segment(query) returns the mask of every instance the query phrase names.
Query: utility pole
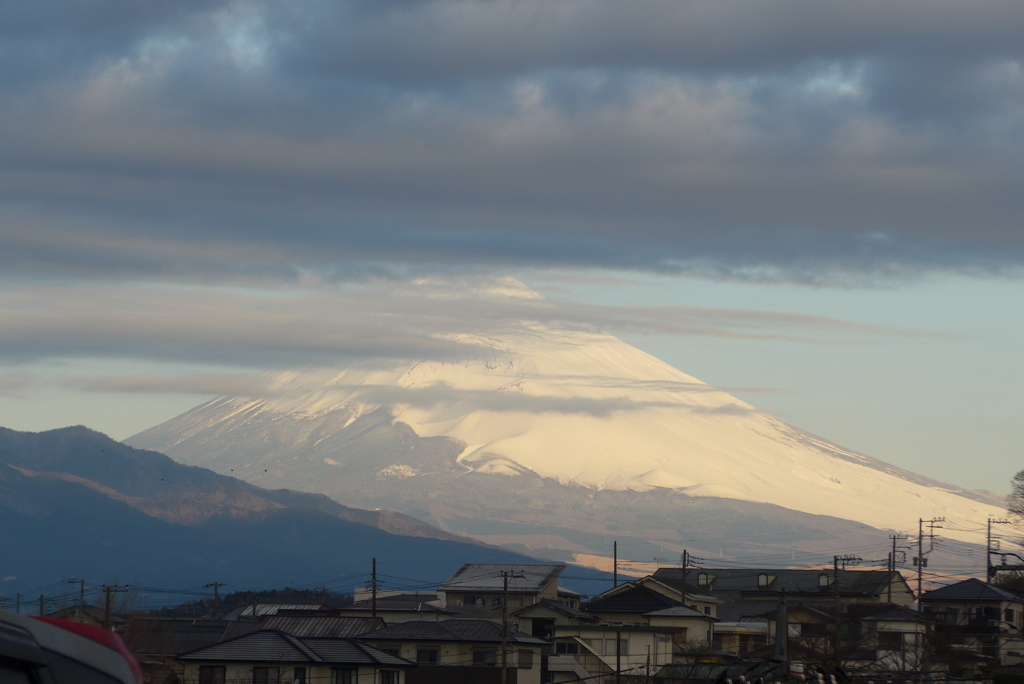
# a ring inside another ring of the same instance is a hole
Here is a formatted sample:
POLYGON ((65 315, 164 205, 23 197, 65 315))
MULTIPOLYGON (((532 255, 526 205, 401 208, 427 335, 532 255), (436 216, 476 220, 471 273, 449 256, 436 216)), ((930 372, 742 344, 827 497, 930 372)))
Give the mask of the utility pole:
POLYGON ((839 643, 841 623, 840 622, 840 597, 838 572, 839 556, 834 556, 833 588, 834 598, 835 620, 834 654, 835 660, 835 665, 839 667, 839 643))
MULTIPOLYGON (((1000 569, 1009 569, 1007 568, 996 568, 992 563, 991 559, 994 551, 998 551, 1000 546, 999 540, 993 539, 992 528, 993 524, 1010 524, 1011 521, 1004 519, 994 519, 990 517, 988 520, 987 547, 986 560, 987 567, 986 582, 991 582, 1000 569), (995 549, 993 549, 993 542, 995 542, 995 549)), ((1006 559, 1004 554, 1003 556, 1001 566, 1006 566, 1006 559)), ((1018 566, 1010 569, 1018 570, 1022 568, 1018 566)))
POLYGON ((104 618, 103 625, 104 629, 111 629, 111 597, 114 592, 126 592, 130 589, 127 585, 121 590, 117 585, 110 586, 104 585, 103 589, 105 596, 104 618))
POLYGON ((863 560, 859 557, 854 555, 835 555, 834 560, 833 585, 835 616, 835 649, 834 651, 836 668, 841 666, 840 654, 841 610, 839 580, 838 572, 840 560, 842 561, 844 571, 847 562, 854 562, 863 560))
POLYGON ((616 657, 616 661, 615 684, 621 684, 621 632, 616 630, 616 649, 615 653, 616 657))
POLYGON ((993 520, 990 516, 987 521, 986 552, 986 582, 991 582, 993 575, 991 558, 992 538, 992 524, 993 520))
POLYGON ((774 659, 781 661, 788 661, 788 614, 786 593, 783 588, 779 593, 779 602, 777 607, 775 637, 774 638, 774 659))
POLYGON ((65 582, 70 584, 79 583, 80 587, 80 595, 77 613, 80 619, 84 616, 84 580, 72 577, 65 582))
POLYGON ((920 612, 920 598, 922 594, 923 576, 923 568, 927 563, 923 546, 923 528, 926 523, 930 526, 932 540, 934 538, 934 534, 933 530, 937 527, 942 528, 937 523, 944 522, 944 517, 927 520, 919 519, 918 550, 918 555, 915 561, 917 568, 917 591, 918 609, 920 612))
POLYGON ((506 571, 502 570, 501 574, 503 582, 502 605, 501 655, 501 684, 507 684, 508 674, 507 669, 508 665, 507 661, 508 645, 508 615, 507 613, 509 580, 513 578, 525 579, 525 574, 506 571))
POLYGON ((507 602, 509 578, 509 573, 505 571, 501 572, 503 583, 502 608, 501 653, 501 684, 507 684, 507 626, 508 622, 507 613, 507 602))
POLYGON ((377 560, 374 556, 372 560, 371 593, 371 609, 373 618, 377 618, 377 590, 378 586, 377 581, 377 560))
POLYGON ((219 588, 226 585, 223 583, 216 582, 205 585, 204 588, 213 588, 214 592, 214 612, 215 618, 219 613, 219 588))
POLYGON ((618 568, 617 545, 617 541, 613 541, 613 587, 617 587, 618 581, 618 568))
MULTIPOLYGON (((897 545, 903 536, 897 534, 895 535, 889 535, 892 542, 892 549, 889 558, 888 568, 890 573, 895 572, 896 568, 897 558, 899 552, 897 545)), ((890 575, 887 588, 887 602, 891 604, 892 602, 892 576, 890 575)))
POLYGON ((682 557, 682 597, 681 601, 685 603, 685 595, 687 588, 687 575, 689 560, 688 552, 685 548, 682 557))

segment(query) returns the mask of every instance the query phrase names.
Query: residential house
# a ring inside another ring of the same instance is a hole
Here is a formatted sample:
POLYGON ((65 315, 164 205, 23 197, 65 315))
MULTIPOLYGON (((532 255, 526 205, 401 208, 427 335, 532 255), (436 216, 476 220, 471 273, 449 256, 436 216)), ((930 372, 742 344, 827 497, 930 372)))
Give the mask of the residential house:
POLYGON ((651 675, 680 657, 687 657, 698 643, 704 649, 710 648, 716 619, 712 614, 719 601, 708 597, 694 597, 679 592, 651 578, 644 578, 616 587, 596 597, 582 607, 589 619, 566 613, 549 626, 555 652, 549 657, 548 666, 552 682, 576 681, 580 678, 612 682, 616 671, 633 675, 651 675))
POLYGON ((680 592, 656 580, 643 578, 616 587, 594 598, 583 607, 587 613, 599 619, 602 624, 622 626, 651 626, 651 615, 659 616, 660 625, 670 621, 679 629, 682 637, 679 641, 704 641, 710 643, 713 637, 713 623, 717 621, 715 614, 722 600, 711 597, 680 592))
POLYGON ((438 588, 441 608, 458 610, 462 607, 487 609, 491 612, 500 613, 504 599, 509 612, 534 604, 543 599, 563 602, 574 607, 579 607, 580 595, 559 587, 558 578, 567 566, 560 564, 465 564, 438 588))
POLYGON ((552 683, 564 682, 591 681, 601 684, 615 682, 615 671, 630 675, 653 675, 662 667, 673 662, 675 650, 673 641, 678 629, 673 626, 660 626, 640 625, 618 626, 603 624, 581 624, 577 625, 555 625, 552 637, 554 651, 548 658, 547 669, 552 683))
POLYGON ((807 605, 833 605, 837 594, 842 604, 855 603, 890 603, 907 607, 913 606, 915 597, 909 585, 899 572, 885 570, 839 569, 737 569, 690 568, 685 571, 681 568, 662 568, 653 573, 653 578, 677 591, 712 596, 722 601, 716 616, 725 621, 734 622, 763 613, 776 603, 781 592, 785 592, 789 598, 807 605))
POLYGON ((440 599, 436 593, 409 593, 393 592, 378 594, 375 609, 373 599, 365 597, 365 592, 357 592, 355 601, 352 605, 336 610, 338 614, 355 617, 370 617, 375 615, 382 618, 389 625, 412 621, 438 621, 448 619, 456 615, 455 611, 440 608, 440 599))
MULTIPOLYGON (((926 659, 931 619, 906 607, 893 604, 864 604, 852 603, 842 607, 837 615, 835 608, 800 604, 787 606, 787 648, 789 659, 817 669, 841 667, 847 674, 880 677, 904 677, 919 674, 928 667, 926 659)), ((769 657, 774 650, 774 638, 778 613, 774 611, 763 615, 767 622, 768 644, 761 655, 769 657)))
POLYGON ((735 621, 722 621, 715 623, 712 644, 712 651, 720 653, 730 654, 743 658, 754 652, 764 649, 768 644, 768 620, 756 617, 735 621))
POLYGON ((410 674, 407 684, 466 681, 500 683, 502 664, 506 667, 506 681, 510 684, 542 684, 542 656, 549 642, 512 629, 505 634, 500 625, 488 620, 451 619, 439 622, 407 622, 361 635, 359 640, 377 649, 415 662, 420 667, 414 674, 410 674), (505 655, 502 659, 503 643, 505 655))
POLYGON ((937 644, 938 655, 947 662, 954 676, 981 676, 995 667, 1024 665, 1024 599, 991 584, 972 578, 924 593, 921 597, 922 611, 936 620, 937 644))
POLYGON ((515 621, 518 629, 535 637, 549 639, 553 634, 554 626, 565 626, 599 622, 598 617, 562 602, 549 599, 542 599, 537 602, 513 612, 512 617, 515 621))
POLYGON ((252 619, 254 615, 258 618, 277 614, 283 611, 294 613, 308 614, 318 612, 326 612, 332 610, 323 604, 271 603, 261 603, 254 600, 253 602, 237 607, 223 614, 220 619, 227 620, 252 619))
MULTIPOLYGON (((630 605, 638 609, 632 612, 638 616, 646 612, 683 605, 702 613, 708 617, 717 619, 720 606, 724 603, 723 599, 707 594, 691 590, 683 591, 651 576, 647 576, 630 582, 621 584, 593 598, 584 609, 591 613, 600 612, 600 606, 608 607, 613 612, 623 615, 623 607, 628 614, 630 605)), ((642 618, 637 618, 637 623, 643 623, 642 618)))
POLYGON ((416 666, 412 662, 381 651, 353 639, 295 637, 275 630, 261 630, 178 656, 178 661, 182 664, 181 683, 187 684, 406 684, 406 671, 416 666))

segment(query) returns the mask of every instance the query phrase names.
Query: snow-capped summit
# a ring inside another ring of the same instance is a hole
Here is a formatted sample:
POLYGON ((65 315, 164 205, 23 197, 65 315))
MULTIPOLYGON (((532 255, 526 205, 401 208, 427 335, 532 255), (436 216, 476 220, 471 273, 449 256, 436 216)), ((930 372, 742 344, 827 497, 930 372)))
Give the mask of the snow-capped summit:
MULTIPOLYGON (((348 503, 429 512, 427 500, 445 503, 445 512, 432 512, 436 522, 474 515, 459 508, 469 489, 484 481, 499 500, 505 489, 522 491, 527 482, 541 481, 586 492, 666 493, 689 500, 708 497, 772 505, 808 514, 831 516, 882 529, 909 529, 920 518, 944 517, 970 527, 1002 513, 997 501, 916 475, 842 448, 786 424, 606 333, 548 328, 537 324, 492 335, 460 335, 457 340, 477 351, 467 359, 456 361, 362 361, 332 370, 289 370, 266 374, 267 392, 263 398, 219 398, 128 440, 130 444, 159 450, 185 462, 235 474, 258 484, 321 491, 348 503)), ((973 533, 949 531, 950 535, 973 540, 973 533)), ((516 287, 508 295, 525 296, 516 287)))

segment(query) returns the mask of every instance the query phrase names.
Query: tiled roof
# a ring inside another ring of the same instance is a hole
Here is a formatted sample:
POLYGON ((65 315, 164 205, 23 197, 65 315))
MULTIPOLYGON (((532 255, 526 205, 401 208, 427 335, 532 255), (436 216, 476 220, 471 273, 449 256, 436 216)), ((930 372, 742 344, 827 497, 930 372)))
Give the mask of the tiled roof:
MULTIPOLYGON (((267 603, 263 604, 257 603, 256 608, 256 616, 274 615, 283 610, 296 611, 307 611, 326 610, 326 607, 321 604, 283 604, 267 603)), ((240 606, 224 614, 223 619, 230 620, 237 619, 241 617, 252 617, 253 613, 253 604, 240 606)))
MULTIPOLYGON (((361 640, 416 641, 437 641, 487 643, 499 643, 501 639, 501 626, 486 620, 475 620, 453 619, 440 622, 410 621, 358 636, 361 640)), ((511 632, 508 638, 513 643, 545 645, 546 641, 518 632, 511 632)))
POLYGON ((335 664, 356 664, 392 666, 411 666, 411 662, 402 658, 388 654, 380 650, 352 639, 339 640, 333 639, 304 639, 303 642, 320 656, 324 662, 335 664))
POLYGON ((689 607, 680 605, 650 612, 644 614, 649 617, 691 617, 702 618, 712 620, 718 620, 710 616, 701 611, 693 609, 689 607))
POLYGON ((260 623, 260 629, 280 631, 290 635, 305 638, 347 638, 385 626, 384 621, 380 618, 346 617, 327 617, 303 616, 299 617, 281 616, 271 616, 260 623))
POLYGON ((583 611, 579 610, 560 602, 549 599, 542 599, 537 602, 513 612, 512 615, 523 615, 536 608, 545 607, 555 611, 560 612, 566 616, 578 619, 592 619, 594 617, 583 611))
MULTIPOLYGON (((134 628, 125 638, 132 653, 143 655, 175 655, 190 652, 225 640, 228 628, 239 623, 223 621, 180 619, 153 619, 138 620, 134 628)), ((252 623, 247 623, 249 633, 256 627, 252 623)), ((238 636, 246 632, 238 632, 234 636, 238 636)))
POLYGON ((588 613, 609 612, 648 613, 678 606, 682 604, 642 585, 633 585, 632 587, 605 597, 600 597, 590 602, 583 607, 588 613))
POLYGON ((179 660, 212 662, 314 663, 348 665, 412 665, 409 661, 389 655, 349 639, 333 639, 299 638, 278 631, 262 630, 179 656, 179 660))
POLYGON ((510 578, 508 588, 511 593, 535 593, 540 591, 560 575, 566 566, 559 564, 544 565, 538 564, 465 564, 438 589, 443 592, 502 591, 503 587, 502 571, 520 576, 510 578))
POLYGON ((971 578, 957 583, 926 592, 922 596, 922 601, 935 600, 1008 600, 1021 601, 1021 598, 996 586, 981 581, 975 578, 971 578))
POLYGON ((303 647, 298 639, 280 632, 268 631, 259 631, 204 648, 178 657, 183 660, 275 662, 320 662, 319 657, 303 647))
MULTIPOLYGON (((687 590, 715 594, 726 592, 776 592, 784 590, 790 593, 831 593, 835 588, 830 584, 826 587, 819 586, 820 576, 825 575, 832 581, 833 569, 777 569, 765 568, 740 569, 688 569, 686 576, 687 590), (714 578, 709 586, 698 586, 698 577, 702 572, 714 578), (762 574, 773 578, 767 587, 759 586, 759 578, 762 574)), ((838 570, 839 587, 842 594, 879 595, 884 593, 891 579, 899 580, 899 573, 885 570, 846 570, 838 570)), ((678 568, 660 568, 654 574, 654 578, 677 588, 682 584, 682 570, 678 568)))
MULTIPOLYGON (((382 597, 378 597, 376 605, 377 611, 399 611, 408 612, 412 611, 430 613, 442 613, 444 610, 428 602, 437 599, 436 595, 408 594, 402 594, 382 597)), ((372 600, 361 600, 342 610, 370 610, 372 606, 372 600)))

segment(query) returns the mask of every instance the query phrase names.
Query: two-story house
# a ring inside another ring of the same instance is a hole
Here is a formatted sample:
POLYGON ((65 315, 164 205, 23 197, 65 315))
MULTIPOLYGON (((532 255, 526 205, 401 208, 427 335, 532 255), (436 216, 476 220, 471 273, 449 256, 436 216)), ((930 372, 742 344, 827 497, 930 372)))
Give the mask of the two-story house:
POLYGON ((995 667, 1024 664, 1024 599, 991 584, 973 578, 926 592, 920 597, 923 612, 937 620, 937 654, 948 662, 951 673, 960 676, 980 675, 995 667))
POLYGON ((572 608, 579 608, 581 597, 578 593, 559 586, 558 580, 566 566, 562 564, 484 564, 470 563, 462 566, 437 589, 440 608, 456 611, 463 616, 483 617, 491 613, 500 613, 504 601, 506 609, 510 613, 544 600, 560 602, 572 608))
POLYGON ((506 666, 505 680, 510 684, 541 684, 542 655, 549 642, 514 630, 504 632, 499 624, 486 620, 451 619, 439 622, 411 621, 360 635, 359 640, 381 651, 413 661, 419 666, 414 677, 410 676, 410 682, 456 682, 460 681, 501 682, 501 666, 506 666))

